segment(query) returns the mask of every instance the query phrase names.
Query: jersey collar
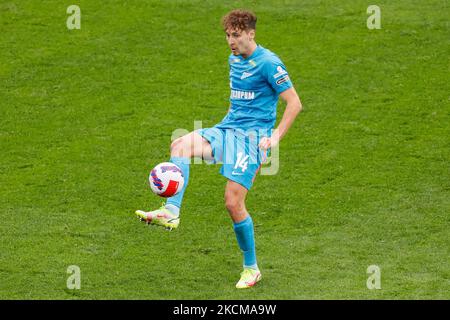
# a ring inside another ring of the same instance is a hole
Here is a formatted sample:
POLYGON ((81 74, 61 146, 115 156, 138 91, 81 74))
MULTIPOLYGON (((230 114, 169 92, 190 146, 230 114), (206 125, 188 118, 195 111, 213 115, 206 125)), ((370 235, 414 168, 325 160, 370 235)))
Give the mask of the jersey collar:
POLYGON ((257 45, 257 46, 251 55, 246 58, 245 58, 241 55, 240 54, 240 58, 245 61, 249 61, 249 60, 253 59, 261 52, 262 48, 260 45, 257 45))

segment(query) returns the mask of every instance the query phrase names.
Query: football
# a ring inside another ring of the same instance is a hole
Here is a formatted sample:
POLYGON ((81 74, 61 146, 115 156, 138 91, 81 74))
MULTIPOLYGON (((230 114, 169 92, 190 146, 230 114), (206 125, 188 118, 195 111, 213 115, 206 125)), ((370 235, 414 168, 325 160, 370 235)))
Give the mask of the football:
POLYGON ((149 177, 149 181, 151 189, 154 193, 162 197, 171 197, 178 193, 182 189, 184 185, 184 177, 182 171, 178 166, 173 163, 169 162, 163 162, 154 167, 151 171, 149 177))

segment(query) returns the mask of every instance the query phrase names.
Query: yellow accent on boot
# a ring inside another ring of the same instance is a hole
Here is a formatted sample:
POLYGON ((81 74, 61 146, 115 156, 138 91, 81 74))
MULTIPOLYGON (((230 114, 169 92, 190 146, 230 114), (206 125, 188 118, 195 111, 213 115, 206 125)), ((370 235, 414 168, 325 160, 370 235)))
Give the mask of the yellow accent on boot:
POLYGON ((244 268, 243 272, 241 273, 241 277, 237 284, 236 283, 236 288, 241 289, 245 288, 249 288, 253 286, 259 281, 261 280, 261 272, 257 269, 248 268, 244 268))
POLYGON ((166 209, 164 205, 158 209, 153 211, 147 212, 138 209, 135 213, 140 220, 149 224, 157 225, 162 226, 169 230, 176 229, 179 224, 179 216, 174 215, 170 210, 166 209))

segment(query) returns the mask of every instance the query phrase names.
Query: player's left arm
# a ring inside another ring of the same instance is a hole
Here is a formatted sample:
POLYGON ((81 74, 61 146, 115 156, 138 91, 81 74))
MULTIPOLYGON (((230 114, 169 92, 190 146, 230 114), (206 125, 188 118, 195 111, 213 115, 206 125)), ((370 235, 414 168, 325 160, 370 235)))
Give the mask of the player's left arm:
POLYGON ((277 145, 281 139, 285 136, 298 114, 302 111, 302 105, 294 86, 280 93, 280 96, 287 104, 281 120, 277 128, 275 129, 270 138, 266 137, 261 140, 259 146, 261 149, 266 150, 277 145))

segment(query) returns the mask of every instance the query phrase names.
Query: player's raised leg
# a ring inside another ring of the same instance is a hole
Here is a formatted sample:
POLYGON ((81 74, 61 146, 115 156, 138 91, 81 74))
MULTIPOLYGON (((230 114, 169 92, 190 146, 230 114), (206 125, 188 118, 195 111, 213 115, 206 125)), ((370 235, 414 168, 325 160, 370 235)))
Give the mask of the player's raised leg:
POLYGON ((150 224, 160 225, 170 229, 178 228, 179 222, 179 215, 185 190, 188 184, 190 169, 191 157, 201 157, 208 160, 212 158, 212 149, 209 142, 197 133, 196 132, 192 132, 173 141, 171 145, 171 155, 170 162, 174 163, 182 170, 184 177, 184 186, 176 195, 168 199, 167 203, 157 210, 147 212, 140 210, 136 211, 136 215, 142 220, 150 224))
POLYGON ((233 221, 233 224, 238 244, 243 254, 243 271, 240 279, 236 285, 237 288, 249 288, 256 284, 261 278, 261 274, 257 266, 253 222, 251 217, 248 213, 245 206, 245 200, 248 190, 240 184, 230 180, 228 180, 225 192, 225 205, 233 221))
POLYGON ((189 179, 190 163, 192 157, 201 157, 208 160, 212 158, 212 149, 209 142, 196 132, 192 132, 173 141, 171 145, 171 156, 170 161, 180 167, 184 175, 185 183, 181 191, 174 196, 168 199, 166 207, 174 213, 178 215, 181 207, 184 194, 189 179))

